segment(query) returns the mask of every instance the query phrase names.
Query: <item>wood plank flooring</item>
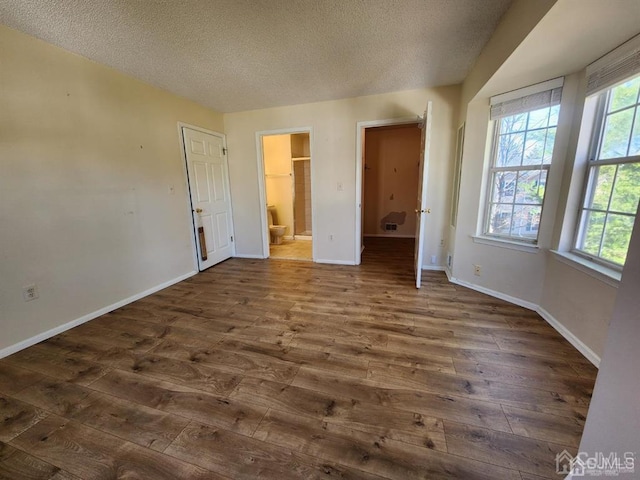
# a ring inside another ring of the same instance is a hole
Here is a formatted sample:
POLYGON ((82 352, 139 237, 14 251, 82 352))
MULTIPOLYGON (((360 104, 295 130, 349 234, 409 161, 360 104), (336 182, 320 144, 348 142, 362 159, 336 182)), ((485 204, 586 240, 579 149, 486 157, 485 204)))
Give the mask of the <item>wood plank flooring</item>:
POLYGON ((292 261, 232 259, 187 280, 4 359, 0 360, 0 479, 256 479, 508 479, 555 478, 555 454, 561 451, 577 452, 597 370, 535 313, 449 283, 442 272, 425 272, 423 289, 412 288, 412 240, 367 239, 361 267, 335 266, 292 261))

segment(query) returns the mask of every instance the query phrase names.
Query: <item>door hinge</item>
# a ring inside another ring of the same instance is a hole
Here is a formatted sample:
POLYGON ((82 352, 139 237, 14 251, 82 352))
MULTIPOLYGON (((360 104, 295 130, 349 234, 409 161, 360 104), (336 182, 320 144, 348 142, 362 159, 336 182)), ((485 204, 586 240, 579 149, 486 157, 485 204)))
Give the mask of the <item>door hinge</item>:
POLYGON ((223 155, 227 155, 228 150, 226 149, 228 148, 224 147, 222 149, 223 155))
POLYGON ((230 238, 231 242, 235 241, 234 240, 232 235, 230 238))

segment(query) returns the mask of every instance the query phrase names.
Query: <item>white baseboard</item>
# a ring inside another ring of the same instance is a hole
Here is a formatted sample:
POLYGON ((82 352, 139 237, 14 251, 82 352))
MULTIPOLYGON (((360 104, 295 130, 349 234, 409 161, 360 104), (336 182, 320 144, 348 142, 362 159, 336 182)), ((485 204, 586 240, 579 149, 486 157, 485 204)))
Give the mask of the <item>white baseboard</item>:
POLYGON ((538 305, 536 312, 546 321, 590 361, 595 366, 599 368, 601 358, 592 350, 556 319, 547 311, 538 305))
POLYGON ((488 288, 457 279, 451 275, 451 272, 445 268, 445 271, 450 282, 456 284, 463 286, 508 302, 528 309, 536 312, 551 326, 559 333, 596 367, 599 368, 601 359, 598 355, 579 339, 546 310, 538 305, 488 288))
POLYGON ((254 259, 263 259, 267 258, 262 255, 244 254, 236 254, 235 253, 234 258, 254 259))
POLYGON ((98 317, 163 289, 180 282, 197 274, 197 271, 192 271, 139 293, 90 313, 71 321, 58 326, 0 350, 0 358, 3 358, 61 333, 98 317))
POLYGON ((316 263, 326 264, 345 265, 349 265, 353 266, 357 264, 354 261, 350 260, 335 260, 321 259, 317 259, 313 261, 316 263))
POLYGON ((445 267, 444 266, 434 265, 423 265, 422 268, 422 270, 436 271, 444 271, 445 269, 445 267))
POLYGON ((447 266, 445 266, 444 269, 446 275, 448 279, 452 284, 452 274, 451 269, 447 266))
POLYGON ((460 280, 450 275, 448 280, 452 283, 457 284, 488 295, 508 302, 537 312, 538 305, 510 295, 471 283, 466 281, 460 280))

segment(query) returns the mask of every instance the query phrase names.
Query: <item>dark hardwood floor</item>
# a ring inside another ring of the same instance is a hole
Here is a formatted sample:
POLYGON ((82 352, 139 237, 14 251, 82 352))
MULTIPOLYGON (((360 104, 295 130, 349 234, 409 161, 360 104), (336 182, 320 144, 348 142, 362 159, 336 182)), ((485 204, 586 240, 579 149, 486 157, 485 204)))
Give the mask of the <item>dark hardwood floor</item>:
POLYGON ((0 361, 0 479, 268 479, 353 478, 529 480, 558 477, 555 473, 555 455, 564 449, 576 453, 597 370, 535 313, 449 283, 442 272, 426 272, 422 290, 413 288, 411 241, 368 240, 361 267, 335 266, 292 261, 231 259, 192 278, 6 358, 0 361))

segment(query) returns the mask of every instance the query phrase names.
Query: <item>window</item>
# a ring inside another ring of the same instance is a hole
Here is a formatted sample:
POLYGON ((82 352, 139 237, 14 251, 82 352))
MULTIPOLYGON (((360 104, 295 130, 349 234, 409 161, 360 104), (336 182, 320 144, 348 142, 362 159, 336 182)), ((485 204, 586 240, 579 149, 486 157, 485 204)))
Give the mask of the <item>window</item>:
POLYGON ((558 79, 492 98, 491 117, 496 121, 491 159, 488 197, 483 235, 536 244, 537 242, 548 174, 551 162, 559 114, 562 79, 558 79))
POLYGON ((636 214, 640 192, 640 76, 636 76, 599 94, 593 137, 588 165, 588 175, 583 194, 584 199, 579 217, 575 246, 577 252, 599 262, 619 268, 625 264, 628 246, 636 214))

